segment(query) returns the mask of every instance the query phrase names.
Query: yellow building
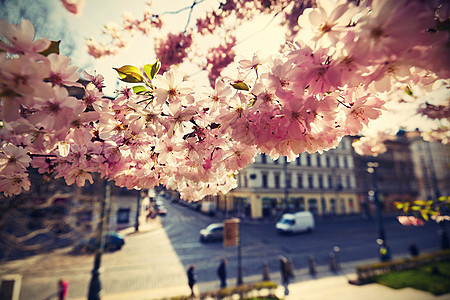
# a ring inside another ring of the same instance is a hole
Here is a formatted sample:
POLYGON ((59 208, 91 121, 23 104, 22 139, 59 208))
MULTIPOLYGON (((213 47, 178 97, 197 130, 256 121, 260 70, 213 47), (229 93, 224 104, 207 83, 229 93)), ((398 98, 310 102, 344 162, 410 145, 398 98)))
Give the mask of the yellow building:
POLYGON ((274 161, 264 154, 257 156, 254 163, 246 167, 237 175, 238 187, 226 195, 206 197, 203 201, 211 201, 215 203, 217 210, 242 216, 250 217, 255 219, 276 217, 287 210, 293 212, 307 210, 316 215, 334 215, 360 213, 360 206, 357 195, 351 142, 350 138, 344 138, 336 149, 327 151, 322 154, 317 153, 311 154, 303 153, 295 161, 287 163, 284 156, 274 161))

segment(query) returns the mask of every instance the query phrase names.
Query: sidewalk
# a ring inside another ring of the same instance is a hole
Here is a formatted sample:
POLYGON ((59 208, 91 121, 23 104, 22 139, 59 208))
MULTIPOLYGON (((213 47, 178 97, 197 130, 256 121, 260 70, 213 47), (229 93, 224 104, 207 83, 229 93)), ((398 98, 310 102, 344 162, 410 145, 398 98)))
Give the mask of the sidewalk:
MULTIPOLYGON (((313 279, 301 282, 297 282, 289 285, 289 295, 285 296, 283 287, 280 285, 276 291, 277 298, 288 300, 326 300, 330 299, 335 300, 380 300, 450 300, 450 294, 435 296, 427 292, 408 288, 397 290, 378 284, 370 284, 358 286, 349 284, 347 276, 341 275, 336 275, 317 279, 313 279)), ((132 293, 111 294, 102 296, 103 300, 124 300, 128 299, 141 300, 154 300, 180 296, 187 296, 191 293, 187 286, 176 286, 166 289, 154 289, 137 291, 132 293)), ((196 289, 197 296, 199 294, 198 289, 196 289)))

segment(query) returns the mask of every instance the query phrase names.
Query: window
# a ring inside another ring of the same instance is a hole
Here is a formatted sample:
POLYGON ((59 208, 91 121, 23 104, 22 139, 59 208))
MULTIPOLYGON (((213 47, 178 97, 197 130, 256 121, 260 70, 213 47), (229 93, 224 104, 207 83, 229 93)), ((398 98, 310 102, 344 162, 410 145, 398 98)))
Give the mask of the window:
POLYGON ((275 184, 275 188, 280 188, 280 176, 279 174, 275 174, 274 178, 275 184))
POLYGON ((322 189, 323 189, 323 177, 324 176, 320 175, 318 177, 319 188, 322 189))
POLYGON ((342 188, 342 181, 341 176, 337 176, 336 179, 337 182, 336 183, 337 190, 342 190, 343 186, 342 188))
POLYGON ((251 180, 255 180, 257 178, 257 174, 250 174, 250 178, 251 180))
POLYGON ((267 173, 263 173, 262 176, 262 186, 263 188, 267 188, 268 186, 268 177, 267 173))
POLYGON ((292 187, 291 182, 291 174, 289 173, 285 174, 287 175, 286 180, 286 186, 287 188, 291 188, 292 187))
POLYGON ((326 156, 325 160, 326 158, 326 167, 328 167, 329 169, 330 165, 330 160, 329 156, 326 156))
POLYGON ((343 158, 344 168, 348 168, 348 162, 347 157, 345 157, 343 158))
POLYGON ((272 162, 275 164, 279 164, 279 159, 277 159, 272 162))
POLYGON ((347 175, 346 178, 346 184, 347 188, 351 188, 352 187, 351 184, 351 179, 349 175, 347 175))
POLYGON ((335 158, 335 167, 338 168, 340 167, 339 161, 339 157, 337 155, 335 158))
POLYGON ((267 158, 265 154, 261 154, 261 162, 262 164, 266 164, 267 162, 267 158))
POLYGON ((314 176, 310 175, 308 177, 308 186, 309 188, 313 188, 314 187, 313 182, 313 177, 314 176))
POLYGON ((355 211, 354 203, 353 198, 349 198, 348 202, 349 206, 349 211, 350 213, 354 213, 355 211))
POLYGON ((119 208, 117 211, 117 224, 128 224, 129 222, 130 208, 119 208))
POLYGON ((297 166, 301 166, 301 154, 297 157, 296 162, 297 166))
POLYGON ((319 155, 316 156, 317 166, 320 167, 321 167, 321 156, 319 155))
POLYGON ((317 204, 317 200, 313 198, 309 199, 308 200, 308 209, 312 214, 316 215, 318 211, 317 204))
POLYGON ((333 188, 333 180, 331 175, 329 175, 328 178, 328 188, 331 189, 333 188))
POLYGON ((298 175, 297 178, 297 187, 301 189, 302 187, 303 189, 303 180, 302 175, 298 175))
POLYGON ((306 156, 307 164, 307 166, 311 166, 311 157, 308 153, 306 156))

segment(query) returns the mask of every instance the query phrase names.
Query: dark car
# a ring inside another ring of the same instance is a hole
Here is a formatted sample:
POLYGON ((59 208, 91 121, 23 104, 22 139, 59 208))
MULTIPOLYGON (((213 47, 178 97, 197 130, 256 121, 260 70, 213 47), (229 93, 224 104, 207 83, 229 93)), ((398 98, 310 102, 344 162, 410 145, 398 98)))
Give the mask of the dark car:
MULTIPOLYGON (((105 234, 105 251, 116 251, 121 249, 125 243, 124 237, 116 232, 109 232, 105 234)), ((100 242, 97 238, 93 237, 87 239, 82 239, 78 244, 73 247, 73 252, 80 253, 85 252, 89 253, 94 252, 98 249, 100 242)))
POLYGON ((223 238, 224 223, 214 223, 209 225, 204 229, 200 229, 200 241, 203 242, 208 242, 222 240, 223 238))

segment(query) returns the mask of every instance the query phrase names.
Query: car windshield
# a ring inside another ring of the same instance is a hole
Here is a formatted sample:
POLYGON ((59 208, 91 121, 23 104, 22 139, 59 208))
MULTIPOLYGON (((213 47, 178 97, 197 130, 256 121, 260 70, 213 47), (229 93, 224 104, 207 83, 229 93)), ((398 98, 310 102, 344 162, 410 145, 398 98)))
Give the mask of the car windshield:
POLYGON ((280 223, 284 224, 293 225, 295 224, 295 220, 294 219, 286 218, 282 218, 280 222, 280 223))
POLYGON ((218 229, 216 228, 220 228, 223 226, 219 224, 211 224, 205 228, 208 230, 211 231, 218 229))

